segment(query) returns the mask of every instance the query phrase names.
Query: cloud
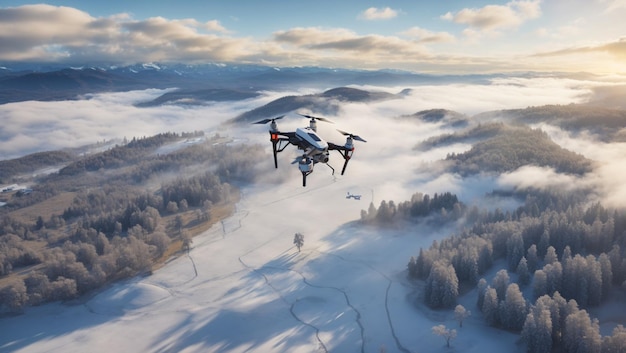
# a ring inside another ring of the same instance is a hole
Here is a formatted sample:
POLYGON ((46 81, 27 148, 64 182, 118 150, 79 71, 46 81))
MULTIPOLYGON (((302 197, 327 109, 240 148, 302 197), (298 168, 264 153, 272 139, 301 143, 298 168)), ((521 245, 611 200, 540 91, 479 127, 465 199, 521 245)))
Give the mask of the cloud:
POLYGON ((394 18, 398 16, 398 11, 392 9, 387 7, 380 9, 375 7, 371 7, 359 14, 359 18, 367 20, 386 20, 394 18))
POLYGON ((392 63, 430 58, 431 54, 420 43, 393 36, 371 35, 360 35, 345 29, 325 29, 314 27, 304 28, 300 27, 274 33, 274 40, 279 43, 294 46, 297 52, 309 51, 311 56, 316 56, 327 61, 337 60, 337 64, 342 61, 346 65, 352 65, 359 68, 369 68, 381 62, 392 63))
POLYGON ((216 34, 227 34, 228 30, 215 20, 201 23, 193 19, 169 20, 162 17, 155 17, 140 21, 131 19, 126 13, 104 18, 95 18, 84 12, 70 7, 60 7, 41 4, 0 9, 0 60, 12 61, 45 60, 69 60, 75 62, 87 62, 94 64, 102 62, 115 63, 131 63, 149 61, 224 61, 233 60, 249 54, 248 48, 254 48, 249 39, 222 37, 216 34))
POLYGON ((626 0, 600 0, 598 1, 604 5, 606 5, 605 12, 612 12, 626 8, 626 0))
POLYGON ((567 55, 574 55, 590 53, 607 53, 621 60, 626 60, 626 37, 616 41, 590 46, 582 46, 535 54, 536 57, 543 57, 567 55))
POLYGON ((442 16, 442 19, 461 24, 465 24, 474 29, 487 32, 518 27, 526 21, 537 18, 541 15, 540 0, 534 0, 530 1, 512 1, 504 5, 488 5, 481 8, 466 8, 459 11, 455 14, 449 12, 442 16))
POLYGON ((434 32, 418 27, 413 27, 409 29, 401 33, 401 34, 409 37, 416 38, 419 43, 434 43, 451 42, 455 41, 455 37, 451 34, 447 32, 434 32))

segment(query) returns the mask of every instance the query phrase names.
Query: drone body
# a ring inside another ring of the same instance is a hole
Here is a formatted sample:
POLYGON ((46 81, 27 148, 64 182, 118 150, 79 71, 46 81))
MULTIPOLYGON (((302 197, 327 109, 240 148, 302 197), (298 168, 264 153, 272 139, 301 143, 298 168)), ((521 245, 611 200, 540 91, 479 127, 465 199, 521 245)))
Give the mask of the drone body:
POLYGON ((326 164, 334 172, 334 168, 328 164, 330 155, 330 151, 338 151, 344 159, 344 163, 341 174, 343 175, 354 151, 353 140, 367 142, 359 136, 338 130, 341 133, 347 137, 345 145, 339 145, 326 141, 319 136, 317 132, 317 120, 332 123, 329 119, 299 114, 310 119, 309 127, 299 128, 292 132, 279 131, 277 125, 276 120, 282 119, 285 116, 281 116, 271 119, 265 119, 254 123, 257 124, 266 124, 271 121, 269 132, 272 145, 275 168, 278 168, 277 154, 283 151, 288 145, 292 145, 303 151, 303 155, 295 160, 292 164, 297 163, 303 177, 303 186, 306 186, 306 177, 312 173, 315 164, 320 163, 326 164))

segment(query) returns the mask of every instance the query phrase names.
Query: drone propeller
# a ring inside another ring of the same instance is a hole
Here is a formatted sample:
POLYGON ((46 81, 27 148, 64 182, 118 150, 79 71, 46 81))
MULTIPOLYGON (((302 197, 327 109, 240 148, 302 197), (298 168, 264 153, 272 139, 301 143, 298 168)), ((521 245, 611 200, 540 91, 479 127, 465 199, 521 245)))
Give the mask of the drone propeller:
POLYGON ((317 120, 330 123, 334 123, 332 121, 326 118, 320 117, 315 117, 310 115, 300 114, 298 114, 304 117, 308 118, 312 120, 317 120))
POLYGON ((284 115, 269 119, 265 119, 252 123, 255 124, 266 124, 270 122, 275 122, 273 121, 281 119, 285 116, 284 115))
POLYGON ((368 142, 359 136, 340 130, 336 130, 339 132, 343 135, 346 136, 348 136, 353 139, 359 141, 364 142, 368 142))

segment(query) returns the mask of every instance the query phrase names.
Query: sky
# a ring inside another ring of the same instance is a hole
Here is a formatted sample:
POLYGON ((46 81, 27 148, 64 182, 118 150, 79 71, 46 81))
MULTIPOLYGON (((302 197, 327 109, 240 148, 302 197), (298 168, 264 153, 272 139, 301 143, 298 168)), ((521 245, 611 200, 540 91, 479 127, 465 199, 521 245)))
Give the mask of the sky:
POLYGON ((151 62, 258 64, 281 67, 298 66, 316 66, 361 69, 395 69, 432 73, 469 73, 535 71, 591 72, 601 74, 624 74, 626 66, 626 0, 609 0, 429 1, 403 0, 390 2, 353 0, 341 1, 255 1, 251 0, 227 1, 112 0, 108 1, 52 0, 44 4, 15 0, 3 0, 0 6, 0 65, 8 66, 14 62, 60 62, 75 65, 117 65, 151 62))

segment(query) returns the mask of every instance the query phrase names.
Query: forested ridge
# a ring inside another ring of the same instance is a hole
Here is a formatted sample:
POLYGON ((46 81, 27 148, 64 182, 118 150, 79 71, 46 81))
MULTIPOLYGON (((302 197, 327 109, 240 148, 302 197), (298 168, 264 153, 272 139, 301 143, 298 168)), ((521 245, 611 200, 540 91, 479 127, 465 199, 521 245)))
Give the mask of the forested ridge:
POLYGON ((466 152, 449 154, 446 158, 447 167, 450 171, 464 176, 481 173, 494 173, 498 174, 515 170, 522 166, 529 165, 554 168, 557 172, 571 174, 583 174, 592 170, 593 165, 592 161, 579 154, 565 149, 554 143, 544 131, 520 125, 509 125, 502 123, 491 123, 487 124, 480 124, 470 129, 429 139, 418 145, 417 149, 424 149, 454 143, 473 143, 472 148, 466 152))
MULTIPOLYGON (((191 245, 191 229, 200 229, 214 218, 224 214, 238 198, 237 183, 253 181, 256 171, 257 160, 263 158, 264 150, 258 146, 239 144, 228 144, 229 140, 218 135, 206 138, 202 132, 186 133, 165 133, 150 137, 136 138, 98 153, 69 158, 69 163, 58 171, 29 181, 32 185, 32 193, 20 196, 14 194, 5 206, 0 209, 0 312, 19 311, 25 306, 35 305, 49 301, 71 299, 98 288, 112 281, 148 271, 157 263, 173 253, 191 245)), ((11 162, 20 171, 20 158, 11 162)), ((50 163, 59 163, 58 159, 50 159, 50 163)))
POLYGON ((65 164, 77 159, 76 155, 67 151, 49 151, 47 152, 42 152, 34 153, 24 157, 13 159, 0 161, 0 183, 7 183, 12 182, 12 178, 25 173, 32 173, 44 167, 54 166, 58 164, 65 164))
POLYGON ((567 105, 548 105, 536 107, 530 107, 523 109, 516 109, 487 112, 476 115, 474 118, 480 121, 495 119, 507 119, 522 124, 538 124, 543 123, 560 127, 565 130, 576 134, 584 132, 589 132, 595 137, 603 141, 623 142, 626 141, 626 133, 623 129, 626 124, 626 110, 622 109, 615 109, 598 106, 577 104, 571 104, 567 105))

